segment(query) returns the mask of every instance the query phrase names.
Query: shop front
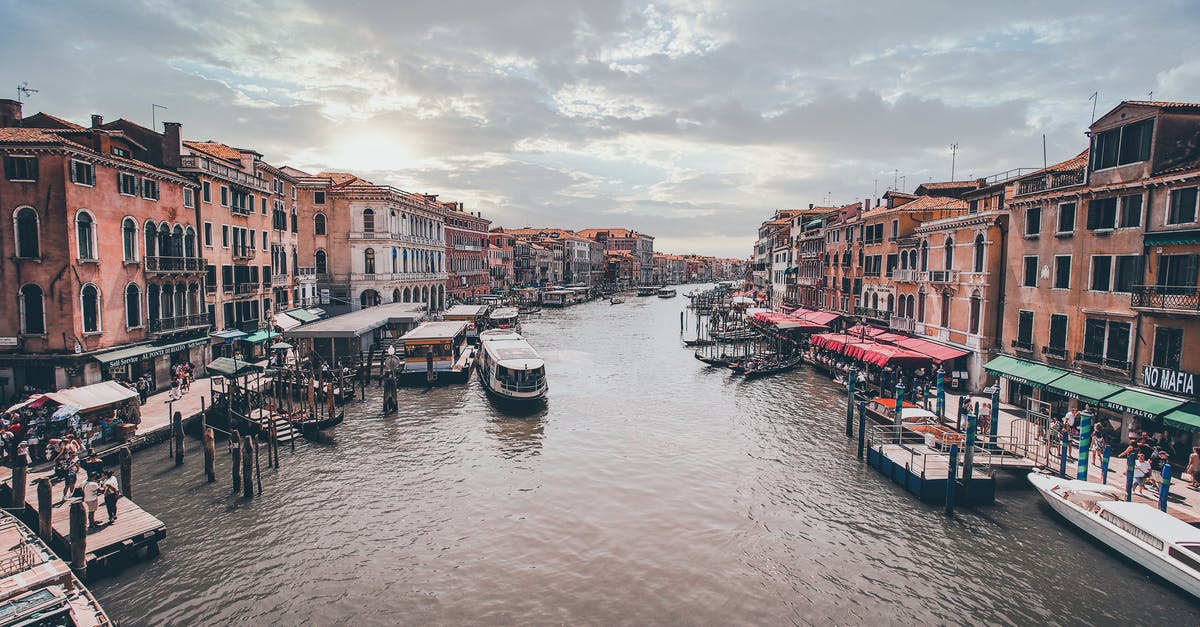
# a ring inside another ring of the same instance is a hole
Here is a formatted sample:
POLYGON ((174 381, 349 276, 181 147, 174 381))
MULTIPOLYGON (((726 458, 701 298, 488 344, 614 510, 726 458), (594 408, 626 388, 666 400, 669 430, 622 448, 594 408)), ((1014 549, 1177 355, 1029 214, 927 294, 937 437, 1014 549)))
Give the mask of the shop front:
POLYGON ((204 349, 210 342, 209 337, 200 337, 166 343, 137 345, 96 354, 93 358, 100 364, 103 380, 132 381, 141 376, 147 376, 152 390, 170 386, 172 366, 183 363, 190 363, 194 367, 205 362, 204 349))

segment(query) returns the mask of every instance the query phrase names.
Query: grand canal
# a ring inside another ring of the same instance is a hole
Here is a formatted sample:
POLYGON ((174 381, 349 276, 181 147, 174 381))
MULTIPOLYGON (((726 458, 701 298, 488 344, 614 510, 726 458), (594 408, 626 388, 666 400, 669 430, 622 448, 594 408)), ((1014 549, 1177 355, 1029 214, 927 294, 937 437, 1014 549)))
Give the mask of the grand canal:
POLYGON ((230 495, 228 459, 222 456, 219 484, 205 484, 195 440, 184 468, 173 467, 163 446, 135 456, 136 501, 168 524, 169 536, 159 557, 92 584, 99 599, 122 624, 829 624, 887 623, 977 624, 1200 624, 1200 610, 1185 597, 1103 550, 1052 516, 1020 479, 1006 481, 994 506, 960 510, 951 519, 914 499, 858 462, 840 427, 844 397, 825 377, 806 369, 771 379, 744 381, 698 363, 679 344, 679 313, 686 299, 631 298, 621 306, 597 301, 526 320, 525 333, 547 360, 551 389, 547 406, 526 416, 511 416, 492 404, 474 380, 469 386, 402 390, 400 414, 383 418, 376 388, 351 408, 332 445, 299 444, 294 455, 283 449, 281 471, 263 469, 264 494, 250 502, 230 495))

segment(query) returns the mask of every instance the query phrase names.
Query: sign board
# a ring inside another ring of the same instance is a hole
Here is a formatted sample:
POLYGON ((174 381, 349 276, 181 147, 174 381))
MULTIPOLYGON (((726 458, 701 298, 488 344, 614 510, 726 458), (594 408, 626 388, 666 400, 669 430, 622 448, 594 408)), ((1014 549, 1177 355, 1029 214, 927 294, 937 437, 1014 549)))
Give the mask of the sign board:
POLYGON ((1196 390, 1195 383, 1196 375, 1193 373, 1175 370, 1149 365, 1144 365, 1142 374, 1143 384, 1154 389, 1187 396, 1195 396, 1196 390))
POLYGON ((328 305, 330 302, 330 291, 328 288, 320 289, 320 301, 322 305, 328 305))
POLYGON ((18 338, 14 336, 5 336, 0 338, 0 346, 18 346, 18 338))

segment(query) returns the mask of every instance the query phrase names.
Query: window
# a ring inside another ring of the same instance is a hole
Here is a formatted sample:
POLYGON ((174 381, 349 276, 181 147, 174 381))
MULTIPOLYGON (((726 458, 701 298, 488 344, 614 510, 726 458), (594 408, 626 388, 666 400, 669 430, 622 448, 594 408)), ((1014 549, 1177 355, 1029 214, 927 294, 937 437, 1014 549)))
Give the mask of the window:
POLYGON ((14 219, 14 225, 16 238, 15 245, 16 258, 34 259, 40 257, 39 223, 36 211, 30 207, 22 207, 15 212, 14 219))
POLYGON ((921 244, 920 257, 920 270, 923 272, 927 270, 928 260, 928 243, 926 240, 922 240, 921 244))
POLYGON ((1066 345, 1068 317, 1063 314, 1051 314, 1050 319, 1048 343, 1044 352, 1065 358, 1066 356, 1066 345))
POLYGON ((1026 256, 1023 258, 1024 268, 1022 286, 1027 287, 1037 287, 1038 263, 1038 256, 1026 256))
POLYGON ((72 160, 70 167, 70 177, 72 182, 81 185, 94 186, 95 182, 94 168, 92 164, 80 161, 72 160))
POLYGON ((1018 321, 1017 336, 1013 343, 1015 347, 1027 350, 1032 350, 1033 340, 1034 312, 1027 310, 1020 310, 1018 314, 1018 321))
POLYGON ((314 191, 313 196, 313 201, 314 205, 325 205, 325 191, 314 191))
POLYGON ((203 241, 205 247, 213 247, 212 235, 213 237, 212 228, 212 222, 203 222, 203 241))
POLYGON ((159 200, 159 184, 156 180, 142 179, 141 194, 143 198, 153 200, 159 200))
POLYGON ((1055 274, 1054 289, 1070 289, 1071 260, 1071 256, 1061 256, 1055 256, 1055 274))
POLYGON ((954 253, 954 242, 952 238, 948 238, 944 246, 944 269, 949 270, 953 269, 954 253))
POLYGON ((1141 282, 1143 257, 1138 255, 1130 255, 1128 256, 1119 256, 1115 257, 1115 273, 1112 291, 1124 293, 1132 293, 1134 285, 1141 282))
POLYGON ((291 229, 290 229, 292 233, 298 233, 298 216, 296 211, 294 207, 290 213, 290 219, 291 229))
POLYGON ((927 300, 925 291, 921 291, 918 295, 917 308, 917 321, 923 323, 925 320, 926 304, 927 300))
POLYGON ((1062 234, 1071 233, 1075 230, 1076 208, 1076 203, 1073 202, 1069 203, 1064 203, 1059 205, 1058 222, 1056 232, 1062 234))
POLYGON ((136 284, 130 282, 125 291, 125 302, 126 324, 128 329, 136 328, 141 326, 141 301, 140 290, 136 284))
POLYGON ((326 235, 326 216, 322 213, 317 213, 314 217, 314 235, 326 235))
POLYGON ((1183 328, 1156 327, 1155 332, 1152 365, 1159 367, 1175 370, 1180 370, 1183 336, 1183 328))
POLYGON ((86 284, 81 291, 81 308, 83 327, 83 333, 97 333, 101 331, 100 300, 98 290, 93 284, 86 284))
POLYGON ((1124 228, 1141 226, 1141 218, 1143 199, 1142 194, 1134 194, 1121 197, 1120 202, 1121 206, 1120 227, 1124 228))
POLYGON ((1094 291, 1109 291, 1111 284, 1112 262, 1113 257, 1105 255, 1092 256, 1092 267, 1091 284, 1090 289, 1094 291))
POLYGON ((977 273, 981 273, 985 271, 985 239, 983 234, 978 234, 975 239, 973 253, 974 253, 973 266, 973 271, 977 273))
POLYGON ((267 215, 267 199, 265 196, 261 198, 260 205, 261 205, 260 212, 263 215, 267 215))
POLYGON ((202 181, 202 201, 206 203, 211 203, 211 185, 210 181, 202 181))
POLYGON ((327 271, 327 259, 325 251, 321 250, 317 250, 315 254, 315 272, 318 274, 325 274, 327 271))
POLYGON ((1115 196, 1111 198, 1095 199, 1090 201, 1088 205, 1087 228, 1091 230, 1112 229, 1116 227, 1117 211, 1117 206, 1118 200, 1115 196))
POLYGON ((1041 207, 1029 207, 1025 213, 1025 229, 1024 234, 1027 236, 1035 236, 1041 233, 1041 207))
POLYGON ((81 211, 77 214, 76 221, 77 249, 79 260, 95 260, 96 256, 95 241, 94 237, 95 233, 95 227, 93 219, 91 215, 85 211, 81 211))
POLYGON ((369 248, 364 251, 364 274, 375 274, 375 252, 373 248, 369 248))
POLYGON ((136 196, 138 187, 137 178, 132 174, 122 172, 118 172, 118 189, 120 194, 131 196, 136 196))
POLYGON ((979 334, 981 311, 981 297, 977 291, 971 295, 969 306, 969 333, 974 334, 979 334))
POLYGON ((363 232, 370 233, 374 232, 374 211, 368 208, 363 211, 363 232))
POLYGON ((126 261, 133 261, 136 259, 137 237, 137 227, 135 222, 131 217, 126 217, 122 222, 123 259, 126 261))
POLYGON ((891 238, 894 240, 898 238, 899 220, 892 220, 891 227, 891 238))
POLYGON ((1097 170, 1149 160, 1153 126, 1153 119, 1148 119, 1097 134, 1093 137, 1092 160, 1092 169, 1097 170))
POLYGON ((229 207, 229 189, 225 186, 220 186, 220 205, 225 207, 229 207))
MULTIPOLYGON (((266 251, 269 247, 268 243, 269 241, 268 231, 262 229, 261 233, 262 249, 266 251)), ((251 240, 253 240, 253 234, 251 231, 251 240)), ((253 242, 251 246, 253 249, 253 242)))
POLYGON ((1191 187, 1171 190, 1169 200, 1167 224, 1176 224, 1191 223, 1196 221, 1197 198, 1197 187, 1191 187))
POLYGON ((1200 255, 1159 255, 1158 262, 1156 285, 1165 287, 1192 288, 1197 287, 1198 267, 1200 267, 1200 255))
POLYGON ((37 284, 27 284, 20 289, 21 302, 22 333, 32 335, 45 334, 45 326, 42 289, 37 284))
POLYGON ((10 181, 38 181, 38 162, 36 157, 30 156, 4 156, 4 170, 5 178, 10 181))
POLYGON ((221 225, 222 233, 222 248, 230 248, 230 232, 229 225, 225 225, 221 225))
POLYGON ((1083 352, 1076 357, 1081 360, 1123 370, 1128 369, 1129 344, 1131 324, 1127 322, 1111 321, 1092 318, 1087 318, 1085 322, 1085 330, 1083 352))
POLYGON ((183 193, 183 203, 184 207, 189 208, 195 208, 195 190, 191 188, 184 188, 183 193))
POLYGON ((948 292, 943 292, 941 302, 941 321, 940 326, 948 328, 950 319, 950 312, 952 301, 952 295, 948 292))

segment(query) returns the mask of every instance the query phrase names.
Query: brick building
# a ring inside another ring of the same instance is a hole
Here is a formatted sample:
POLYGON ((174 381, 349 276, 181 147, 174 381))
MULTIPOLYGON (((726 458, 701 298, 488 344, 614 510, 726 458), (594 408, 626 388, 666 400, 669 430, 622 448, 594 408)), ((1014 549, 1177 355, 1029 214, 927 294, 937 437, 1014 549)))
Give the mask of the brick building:
POLYGON ((462 301, 489 294, 491 290, 488 270, 489 258, 489 229, 491 221, 483 218, 481 214, 466 211, 461 203, 442 203, 446 210, 445 223, 446 253, 449 297, 462 301))

